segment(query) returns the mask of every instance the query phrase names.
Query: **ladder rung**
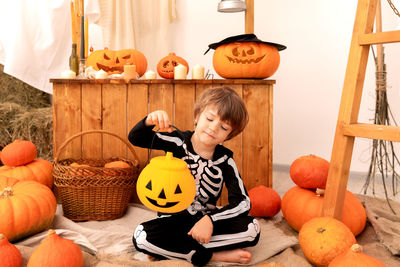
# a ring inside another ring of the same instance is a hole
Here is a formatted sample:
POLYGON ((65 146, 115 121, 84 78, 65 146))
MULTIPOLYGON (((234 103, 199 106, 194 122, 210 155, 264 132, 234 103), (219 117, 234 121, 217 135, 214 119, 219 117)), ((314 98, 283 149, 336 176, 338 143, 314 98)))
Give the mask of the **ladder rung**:
POLYGON ((387 141, 400 142, 400 127, 384 125, 369 124, 363 123, 358 123, 354 124, 346 124, 342 126, 343 134, 349 136, 360 137, 372 139, 387 140, 387 141))
POLYGON ((400 42, 400 31, 398 30, 396 31, 390 31, 375 33, 364 34, 360 34, 358 39, 359 45, 383 44, 387 43, 391 43, 400 42))

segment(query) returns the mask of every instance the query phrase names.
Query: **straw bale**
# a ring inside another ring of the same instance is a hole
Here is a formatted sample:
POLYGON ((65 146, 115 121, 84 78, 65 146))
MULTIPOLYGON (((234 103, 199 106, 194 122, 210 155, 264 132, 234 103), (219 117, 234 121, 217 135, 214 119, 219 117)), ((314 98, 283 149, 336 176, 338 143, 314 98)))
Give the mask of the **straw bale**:
POLYGON ((25 83, 18 79, 3 72, 4 67, 0 63, 0 103, 7 102, 11 102, 19 104, 19 105, 34 108, 48 107, 51 106, 51 95, 37 89, 25 83))
POLYGON ((52 119, 51 96, 3 72, 3 66, 0 64, 0 149, 11 142, 16 139, 30 140, 35 144, 38 150, 38 157, 50 160, 52 159, 52 119))
POLYGON ((3 147, 12 141, 13 135, 13 124, 12 126, 13 121, 17 114, 24 113, 27 111, 27 108, 15 103, 9 102, 0 103, 0 145, 3 147))
POLYGON ((53 138, 52 134, 52 124, 53 120, 52 115, 52 107, 43 108, 31 109, 21 113, 17 114, 12 122, 12 128, 13 132, 12 139, 23 139, 32 141, 36 146, 38 150, 38 157, 50 160, 52 159, 52 142, 53 138))

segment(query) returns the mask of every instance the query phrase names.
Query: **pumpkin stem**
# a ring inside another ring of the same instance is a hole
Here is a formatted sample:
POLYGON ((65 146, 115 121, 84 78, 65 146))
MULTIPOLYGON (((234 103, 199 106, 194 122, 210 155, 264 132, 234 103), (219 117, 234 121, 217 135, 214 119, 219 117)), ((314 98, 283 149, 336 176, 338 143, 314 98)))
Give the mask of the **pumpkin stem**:
POLYGON ((362 246, 358 244, 353 244, 350 249, 352 250, 350 251, 357 252, 361 252, 362 250, 362 246))
POLYGON ((325 192, 325 189, 317 188, 316 191, 316 195, 319 196, 323 196, 325 192))
POLYGON ((12 187, 6 187, 3 189, 4 190, 0 192, 0 197, 3 198, 7 198, 13 196, 13 191, 12 187))
POLYGON ((317 230, 318 233, 322 233, 326 231, 326 229, 319 227, 317 230))
POLYGON ((56 234, 55 230, 53 229, 49 229, 48 231, 48 235, 56 234))

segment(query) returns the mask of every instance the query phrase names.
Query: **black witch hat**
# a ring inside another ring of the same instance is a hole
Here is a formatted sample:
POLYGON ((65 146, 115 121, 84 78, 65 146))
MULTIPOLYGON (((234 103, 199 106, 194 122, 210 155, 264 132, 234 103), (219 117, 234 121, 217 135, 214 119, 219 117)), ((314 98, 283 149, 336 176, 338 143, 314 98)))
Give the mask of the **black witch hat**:
POLYGON ((205 54, 211 49, 215 49, 221 45, 234 42, 253 42, 262 43, 274 46, 280 51, 286 49, 286 46, 279 44, 270 42, 266 42, 259 39, 257 37, 255 34, 241 34, 243 35, 238 35, 229 37, 217 43, 213 43, 208 46, 208 50, 203 54, 205 54))

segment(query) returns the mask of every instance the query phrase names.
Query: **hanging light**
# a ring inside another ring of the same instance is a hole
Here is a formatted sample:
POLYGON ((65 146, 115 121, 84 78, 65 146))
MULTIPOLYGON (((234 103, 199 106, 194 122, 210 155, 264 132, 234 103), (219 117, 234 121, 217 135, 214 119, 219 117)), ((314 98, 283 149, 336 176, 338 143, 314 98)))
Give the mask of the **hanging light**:
POLYGON ((245 11, 246 9, 246 3, 240 0, 221 0, 221 1, 218 5, 218 11, 228 13, 245 11))

